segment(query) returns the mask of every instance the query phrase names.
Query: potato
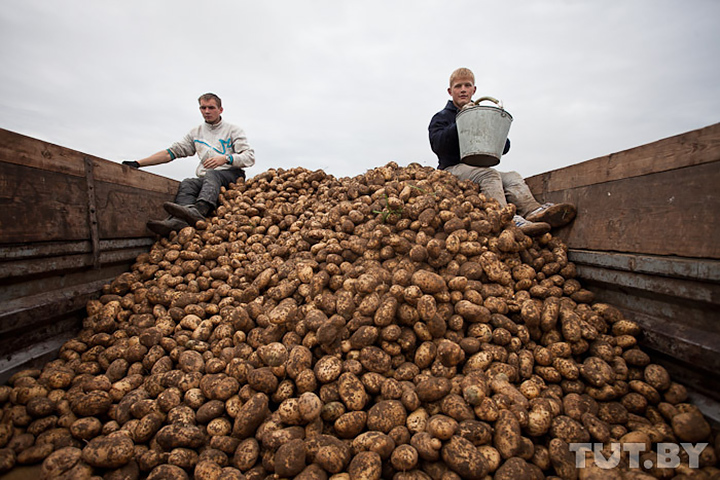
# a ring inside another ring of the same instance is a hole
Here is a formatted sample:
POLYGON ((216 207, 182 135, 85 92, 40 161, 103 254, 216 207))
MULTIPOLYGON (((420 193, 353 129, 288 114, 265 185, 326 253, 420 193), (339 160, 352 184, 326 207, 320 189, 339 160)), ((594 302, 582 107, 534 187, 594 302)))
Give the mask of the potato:
POLYGON ((81 460, 82 450, 74 447, 66 447, 55 451, 52 453, 43 461, 40 472, 40 476, 44 479, 57 478, 73 468, 81 460))
POLYGON ((429 418, 427 424, 427 430, 432 436, 441 440, 449 440, 457 431, 459 427, 458 422, 454 419, 445 415, 436 414, 429 418))
POLYGON ((451 389, 451 382, 446 378, 433 376, 419 382, 416 388, 419 399, 423 402, 433 402, 439 400, 448 394, 451 389))
POLYGON ((347 471, 351 479, 366 480, 378 480, 381 478, 382 468, 382 460, 377 453, 369 451, 358 452, 349 463, 347 471))
POLYGON ((590 435, 583 425, 583 424, 565 415, 560 415, 552 419, 550 433, 554 437, 561 439, 566 443, 586 443, 590 441, 590 435))
POLYGON ((134 452, 134 443, 128 436, 119 432, 105 436, 95 437, 82 449, 82 460, 86 463, 94 467, 105 468, 117 468, 126 464, 133 458, 134 452))
POLYGON ((348 410, 355 411, 363 410, 368 400, 368 396, 362 383, 354 374, 347 372, 341 374, 338 380, 338 389, 340 398, 347 408, 348 410))
POLYGON ((672 417, 671 423, 674 434, 682 441, 694 443, 705 441, 708 439, 711 431, 710 426, 700 413, 695 410, 680 413, 672 417))
POLYGON ((70 431, 73 436, 81 440, 89 440, 99 435, 102 429, 102 422, 98 419, 94 417, 84 417, 86 418, 77 419, 70 427, 70 431))
POLYGON ((182 424, 172 424, 162 427, 156 434, 155 439, 160 446, 167 451, 180 447, 193 448, 199 448, 203 443, 205 438, 201 429, 194 425, 182 424))
POLYGON ((159 465, 154 468, 147 477, 148 480, 189 480, 189 477, 185 470, 175 465, 163 464, 164 465, 159 465))
POLYGON ((340 438, 345 438, 350 439, 355 437, 366 428, 368 417, 368 413, 364 411, 352 411, 340 415, 335 421, 333 427, 335 431, 340 438))
POLYGON ((295 439, 280 446, 275 454, 274 469, 277 474, 283 477, 291 477, 297 475, 305 468, 306 464, 305 458, 306 454, 305 443, 300 439, 295 439))
POLYGON ((395 449, 392 454, 390 460, 391 465, 397 470, 402 471, 411 470, 417 466, 419 458, 417 450, 410 445, 404 444, 395 449))
POLYGON ((395 448, 396 445, 393 439, 389 436, 380 432, 374 431, 367 431, 355 437, 352 442, 352 449, 355 454, 364 451, 372 451, 378 453, 383 460, 388 459, 395 448))
POLYGON ((16 462, 16 456, 15 451, 9 448, 0 448, 0 472, 6 472, 11 470, 15 466, 16 462))
MULTIPOLYGON (((52 476, 126 478, 301 478, 540 478, 545 475, 563 478, 618 478, 620 471, 603 471, 594 465, 578 471, 567 442, 701 442, 712 438, 706 419, 687 402, 687 392, 639 346, 640 327, 610 305, 592 302, 562 241, 550 234, 530 239, 511 224, 515 206, 503 207, 480 193, 478 185, 430 167, 389 164, 354 178, 337 179, 321 171, 272 169, 222 190, 215 216, 157 241, 130 269, 105 287, 99 299, 89 301, 82 331, 60 349, 59 357, 42 368, 18 373, 0 391, 4 414, 0 427, 0 468, 43 460, 52 476)), ((691 474, 712 475, 717 460, 709 447, 700 460, 705 470, 691 474)), ((684 462, 672 474, 689 474, 684 462)))
POLYGON ((168 464, 178 466, 186 470, 193 470, 198 460, 198 454, 193 450, 185 448, 174 448, 169 452, 168 459, 168 464))
POLYGON ((480 454, 473 444, 462 437, 455 435, 442 447, 442 458, 449 468, 463 478, 470 479, 482 479, 488 472, 488 467, 484 456, 480 454))
POLYGON ((210 460, 200 460, 195 466, 193 473, 193 478, 200 480, 214 480, 220 477, 222 473, 222 467, 214 462, 210 460))
POLYGON ((539 467, 530 463, 519 457, 512 457, 503 463, 497 470, 494 475, 494 479, 501 480, 510 480, 523 478, 532 479, 540 479, 544 478, 542 471, 539 467))
POLYGON ((233 435, 241 439, 246 438, 252 434, 262 422, 269 413, 268 406, 269 400, 266 394, 261 393, 257 393, 250 398, 241 408, 236 417, 233 428, 233 435))
POLYGON ((29 465, 39 463, 43 461, 48 456, 53 452, 54 446, 50 443, 44 443, 28 447, 17 453, 16 458, 16 463, 23 465, 29 465))
POLYGON ((447 286, 444 279, 439 275, 427 270, 417 270, 412 276, 411 280, 412 284, 418 286, 424 293, 432 295, 447 289, 447 286))

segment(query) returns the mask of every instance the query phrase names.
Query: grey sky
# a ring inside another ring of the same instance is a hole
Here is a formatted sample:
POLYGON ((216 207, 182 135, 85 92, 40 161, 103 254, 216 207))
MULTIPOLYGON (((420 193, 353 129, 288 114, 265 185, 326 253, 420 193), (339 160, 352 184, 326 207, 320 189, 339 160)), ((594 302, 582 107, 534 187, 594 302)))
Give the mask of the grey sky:
MULTIPOLYGON (((196 106, 199 94, 212 91, 223 99, 224 119, 245 129, 258 161, 247 173, 251 176, 273 167, 321 169, 338 177, 353 176, 390 161, 438 165, 427 139, 428 120, 445 105, 450 71, 463 65, 475 71, 478 94, 500 98, 514 119, 510 132, 513 147, 498 168, 530 176, 720 122, 720 3, 716 0, 675 0, 395 1, 383 0, 341 1, 141 0, 3 0, 0 15, 0 127, 114 161, 140 158, 167 147, 203 120, 196 106)), ((177 179, 195 175, 196 157, 147 169, 177 179)))

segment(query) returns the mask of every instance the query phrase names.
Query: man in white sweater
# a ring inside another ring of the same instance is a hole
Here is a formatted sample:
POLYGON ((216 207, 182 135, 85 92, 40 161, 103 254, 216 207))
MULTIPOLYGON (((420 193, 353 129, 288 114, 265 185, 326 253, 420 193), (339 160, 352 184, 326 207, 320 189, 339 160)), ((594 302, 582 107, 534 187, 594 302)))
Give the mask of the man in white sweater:
POLYGON ((213 93, 206 93, 198 99, 201 111, 205 122, 192 130, 180 141, 175 143, 169 148, 137 161, 124 161, 123 164, 136 168, 170 162, 178 158, 198 155, 200 162, 196 170, 197 177, 184 179, 181 183, 174 202, 167 202, 163 205, 170 217, 160 221, 152 220, 147 223, 147 227, 156 234, 163 236, 203 219, 217 207, 217 201, 222 186, 227 187, 245 176, 244 167, 251 167, 255 164, 254 152, 248 143, 244 132, 241 128, 223 121, 221 115, 223 111, 221 99, 213 93))

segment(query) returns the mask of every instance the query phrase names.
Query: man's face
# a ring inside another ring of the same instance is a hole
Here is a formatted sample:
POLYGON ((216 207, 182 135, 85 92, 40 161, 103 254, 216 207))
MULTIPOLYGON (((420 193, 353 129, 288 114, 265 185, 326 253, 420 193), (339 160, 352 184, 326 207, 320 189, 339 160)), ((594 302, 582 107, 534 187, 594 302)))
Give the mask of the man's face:
POLYGON ((471 78, 465 77, 467 78, 458 78, 454 80, 450 88, 448 88, 448 92, 451 96, 452 100, 456 107, 461 108, 470 102, 473 95, 476 92, 476 88, 471 78))
POLYGON ((214 98, 209 100, 200 100, 200 107, 199 107, 204 119, 207 123, 214 124, 218 122, 223 109, 218 107, 214 98))

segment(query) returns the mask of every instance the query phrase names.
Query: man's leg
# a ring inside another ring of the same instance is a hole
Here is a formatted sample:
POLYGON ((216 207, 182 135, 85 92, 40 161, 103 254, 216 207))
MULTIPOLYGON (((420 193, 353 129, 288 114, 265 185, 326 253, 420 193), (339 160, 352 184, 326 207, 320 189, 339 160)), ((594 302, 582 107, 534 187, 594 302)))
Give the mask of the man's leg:
POLYGON ((193 202, 189 204, 181 203, 181 201, 185 201, 190 199, 191 195, 176 198, 176 203, 166 202, 163 207, 172 215, 180 218, 192 225, 201 220, 204 220, 207 215, 217 207, 217 200, 222 186, 227 187, 239 178, 244 178, 244 171, 235 169, 230 170, 209 170, 202 179, 196 179, 198 182, 188 183, 188 193, 192 184, 193 190, 199 186, 196 193, 193 192, 193 202))
POLYGON ((175 204, 186 206, 195 204, 203 185, 203 180, 199 178, 186 178, 181 183, 175 198, 175 204))
POLYGON ((230 184, 236 182, 238 178, 245 178, 244 170, 230 169, 228 170, 211 170, 207 172, 197 197, 198 202, 204 202, 211 206, 211 210, 217 208, 220 191, 222 186, 228 188, 230 184))

